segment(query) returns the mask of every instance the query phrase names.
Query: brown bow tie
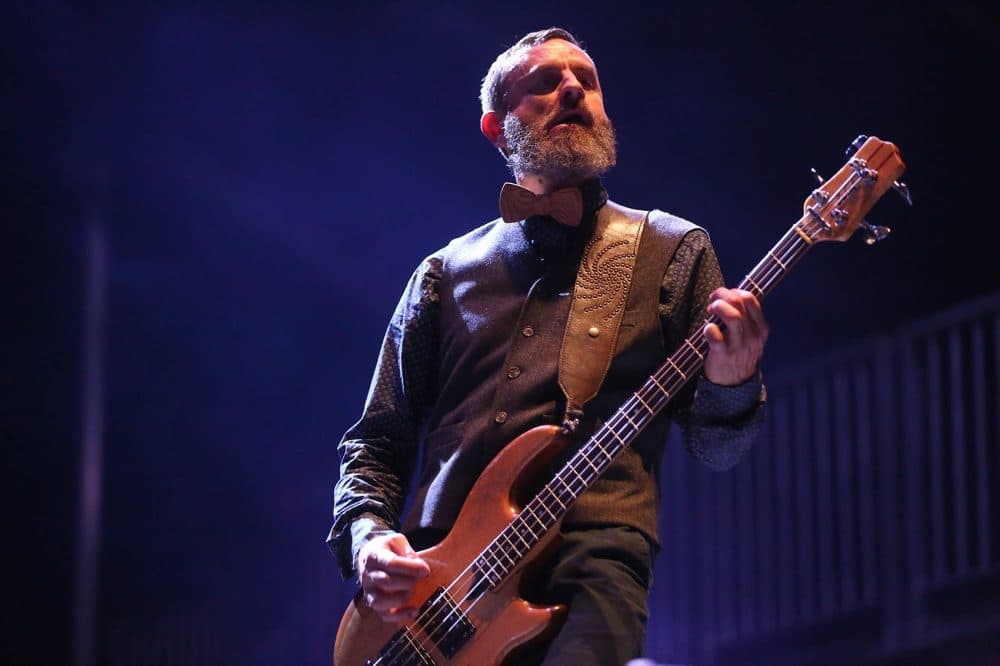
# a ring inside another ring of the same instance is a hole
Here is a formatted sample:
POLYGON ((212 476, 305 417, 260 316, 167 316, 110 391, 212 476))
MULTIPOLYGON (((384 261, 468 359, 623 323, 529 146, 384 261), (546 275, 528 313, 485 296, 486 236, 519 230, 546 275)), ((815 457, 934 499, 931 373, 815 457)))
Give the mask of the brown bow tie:
POLYGON ((548 215, 564 225, 574 227, 579 226, 583 212, 583 204, 581 192, 578 187, 566 187, 547 194, 537 195, 527 188, 508 182, 503 185, 500 195, 500 211, 504 222, 514 222, 540 215, 548 215))

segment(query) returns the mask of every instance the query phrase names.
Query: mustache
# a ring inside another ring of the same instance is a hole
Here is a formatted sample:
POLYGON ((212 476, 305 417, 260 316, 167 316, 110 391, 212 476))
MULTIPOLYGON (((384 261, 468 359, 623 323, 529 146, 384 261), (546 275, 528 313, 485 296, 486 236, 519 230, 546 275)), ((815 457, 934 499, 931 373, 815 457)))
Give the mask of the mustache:
POLYGON ((574 107, 564 107, 556 110, 544 124, 545 129, 550 129, 560 123, 569 121, 573 124, 578 124, 587 127, 593 127, 594 123, 594 117, 585 107, 579 106, 574 107))

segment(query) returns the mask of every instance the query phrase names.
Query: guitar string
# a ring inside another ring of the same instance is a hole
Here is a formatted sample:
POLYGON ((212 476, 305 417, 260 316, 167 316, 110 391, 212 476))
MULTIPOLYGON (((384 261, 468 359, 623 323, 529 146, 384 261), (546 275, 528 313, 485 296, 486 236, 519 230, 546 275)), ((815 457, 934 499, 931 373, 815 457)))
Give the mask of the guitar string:
MULTIPOLYGON (((664 362, 636 393, 643 391, 654 395, 652 410, 640 410, 641 399, 634 393, 581 448, 581 454, 588 449, 594 454, 598 448, 608 456, 603 446, 597 441, 604 431, 609 431, 615 439, 620 439, 615 429, 622 425, 636 432, 625 439, 633 438, 655 418, 687 383, 687 379, 676 372, 666 372, 667 377, 657 377, 672 363, 664 362), (635 413, 641 414, 638 424, 632 422, 629 416, 635 413), (660 391, 644 391, 650 382, 660 391), (659 383, 665 379, 672 386, 668 388, 659 383)), ((741 287, 752 286, 758 297, 764 297, 788 272, 790 267, 811 247, 811 243, 804 240, 796 230, 797 225, 810 238, 826 225, 814 218, 813 213, 807 213, 788 229, 778 242, 741 283, 741 287), (764 283, 763 287, 758 285, 754 276, 759 268, 762 274, 757 277, 764 283), (774 255, 776 248, 780 257, 774 255), (816 226, 811 231, 808 226, 816 226)), ((425 630, 432 623, 440 622, 443 615, 450 614, 465 615, 482 597, 482 593, 472 600, 476 586, 470 572, 485 553, 496 549, 502 536, 512 548, 517 558, 511 559, 509 553, 504 552, 514 565, 502 576, 507 576, 531 549, 537 546, 537 538, 528 526, 528 531, 536 540, 523 554, 506 534, 509 528, 522 518, 519 513, 481 552, 443 591, 449 593, 460 584, 469 586, 468 593, 454 604, 458 613, 445 609, 436 612, 431 618, 414 618, 425 630)), ((605 469, 596 468, 593 476, 588 469, 582 471, 591 478, 585 480, 574 466, 576 455, 555 476, 570 492, 572 499, 567 500, 571 505, 605 469), (579 493, 572 488, 573 481, 568 483, 560 477, 563 471, 568 468, 583 482, 579 493)), ((682 341, 681 352, 669 356, 670 361, 676 355, 681 367, 693 372, 704 359, 693 350, 692 337, 697 338, 698 346, 707 341, 702 330, 682 341)), ((821 206, 821 210, 831 206, 830 202, 837 200, 831 207, 836 207, 850 194, 863 178, 855 171, 845 178, 844 183, 830 196, 827 203, 821 206), (849 192, 841 194, 846 187, 849 192)), ((461 617, 445 628, 445 636, 463 621, 461 617)), ((609 465, 628 444, 620 442, 623 446, 602 465, 609 465)), ((561 498, 547 484, 535 499, 539 498, 544 490, 548 490, 558 502, 561 498)), ((390 642, 402 649, 406 648, 401 637, 390 642)), ((388 651, 383 657, 379 657, 373 664, 379 664, 390 655, 388 651)), ((420 639, 416 639, 419 648, 426 650, 427 646, 420 639)), ((708 317, 706 322, 719 323, 716 317, 708 317)), ((543 502, 543 507, 552 517, 556 516, 543 502)), ((545 530, 550 529, 539 518, 535 516, 545 530)), ((412 656, 422 660, 418 653, 410 652, 412 656)), ((589 454, 583 456, 590 465, 589 454)), ((517 534, 518 538, 527 543, 521 535, 517 534)), ((408 662, 403 662, 399 666, 407 666, 408 662)), ((615 442, 609 442, 613 447, 615 442)), ((406 625, 405 630, 412 625, 406 625)))

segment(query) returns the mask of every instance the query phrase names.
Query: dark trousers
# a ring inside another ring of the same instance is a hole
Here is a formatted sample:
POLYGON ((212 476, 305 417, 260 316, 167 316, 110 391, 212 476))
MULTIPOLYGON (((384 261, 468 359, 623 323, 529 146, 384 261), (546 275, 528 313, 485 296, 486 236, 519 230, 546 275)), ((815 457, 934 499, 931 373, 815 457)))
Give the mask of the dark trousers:
POLYGON ((561 546, 539 580, 538 600, 548 603, 565 603, 569 609, 564 625, 547 647, 518 657, 518 664, 542 664, 546 666, 623 666, 628 660, 641 656, 644 646, 645 628, 648 617, 648 595, 652 580, 652 546, 639 531, 625 527, 565 530, 561 546))

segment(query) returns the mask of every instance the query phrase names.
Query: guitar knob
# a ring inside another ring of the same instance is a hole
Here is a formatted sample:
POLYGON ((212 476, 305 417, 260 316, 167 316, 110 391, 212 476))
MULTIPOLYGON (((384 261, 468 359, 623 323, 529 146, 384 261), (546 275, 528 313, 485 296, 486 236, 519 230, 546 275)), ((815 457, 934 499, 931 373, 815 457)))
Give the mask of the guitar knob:
POLYGON ((859 150, 864 143, 869 138, 868 135, 861 134, 852 142, 845 152, 848 157, 852 156, 855 153, 859 150))
POLYGON ((862 227, 864 235, 864 242, 868 245, 872 245, 883 240, 891 234, 891 227, 875 225, 863 220, 860 226, 862 227))

